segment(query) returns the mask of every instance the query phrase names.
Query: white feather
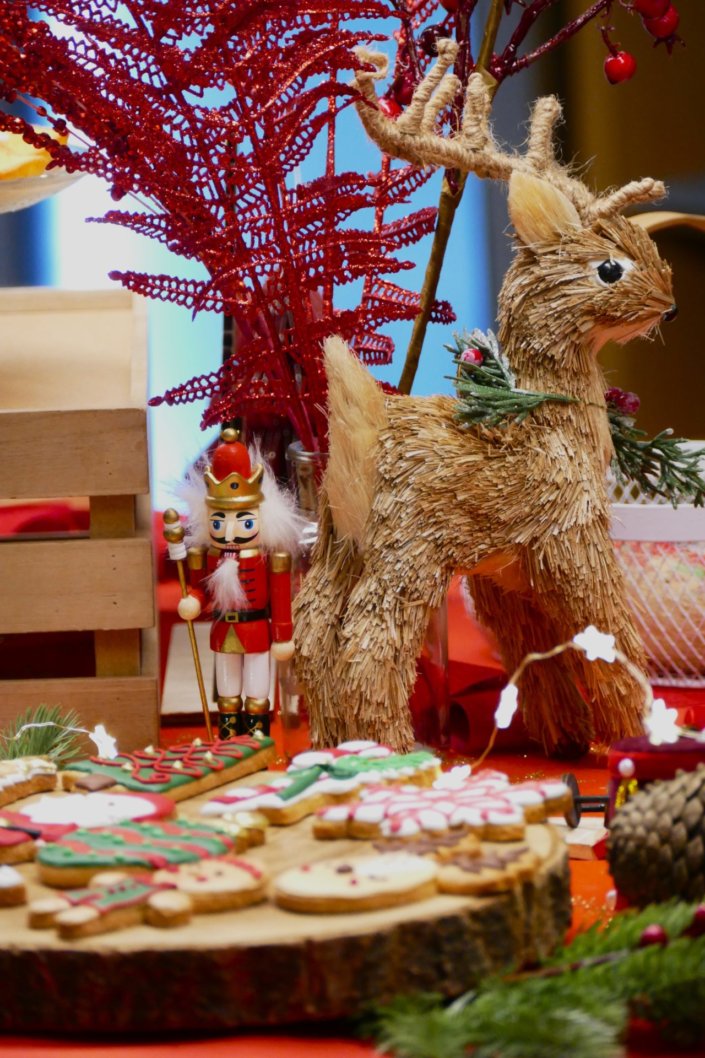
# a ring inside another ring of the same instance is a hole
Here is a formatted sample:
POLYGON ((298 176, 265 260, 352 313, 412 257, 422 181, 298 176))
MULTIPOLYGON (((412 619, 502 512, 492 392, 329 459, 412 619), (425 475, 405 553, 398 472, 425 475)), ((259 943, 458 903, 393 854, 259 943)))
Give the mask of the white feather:
POLYGON ((246 596, 239 579, 239 565, 236 558, 232 553, 220 559, 214 571, 206 579, 204 583, 216 609, 223 611, 243 609, 247 601, 246 596))
POLYGON ((294 554, 298 552, 303 531, 308 523, 297 511, 295 498, 289 490, 279 487, 275 477, 256 443, 249 450, 253 467, 258 463, 262 463, 264 467, 262 486, 264 498, 260 508, 260 544, 265 551, 284 551, 294 554))

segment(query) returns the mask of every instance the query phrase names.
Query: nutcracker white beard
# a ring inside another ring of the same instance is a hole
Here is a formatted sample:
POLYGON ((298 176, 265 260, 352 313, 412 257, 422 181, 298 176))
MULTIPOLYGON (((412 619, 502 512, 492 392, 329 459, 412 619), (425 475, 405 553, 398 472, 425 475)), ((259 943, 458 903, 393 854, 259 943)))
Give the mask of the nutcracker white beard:
POLYGON ((239 579, 239 564, 235 554, 230 553, 219 560, 217 567, 205 582, 207 590, 212 599, 215 608, 221 611, 242 609, 248 601, 239 579))

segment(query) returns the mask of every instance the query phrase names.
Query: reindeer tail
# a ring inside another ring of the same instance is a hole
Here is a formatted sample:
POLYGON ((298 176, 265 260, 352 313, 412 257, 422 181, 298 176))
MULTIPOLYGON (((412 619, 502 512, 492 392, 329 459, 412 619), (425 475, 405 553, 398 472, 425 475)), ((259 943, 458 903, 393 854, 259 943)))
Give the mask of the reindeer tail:
POLYGON ((365 524, 373 501, 376 483, 376 446, 380 431, 387 421, 383 392, 367 370, 351 352, 346 343, 340 337, 330 337, 325 343, 325 363, 328 382, 329 430, 329 460, 326 475, 326 491, 338 540, 355 543, 360 549, 363 545, 365 524))

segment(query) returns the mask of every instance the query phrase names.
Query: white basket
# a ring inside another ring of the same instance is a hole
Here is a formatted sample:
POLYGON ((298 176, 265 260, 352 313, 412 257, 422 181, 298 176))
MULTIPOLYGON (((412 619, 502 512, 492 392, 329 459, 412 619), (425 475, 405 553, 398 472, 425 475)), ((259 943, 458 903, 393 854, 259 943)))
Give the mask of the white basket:
POLYGON ((635 484, 622 485, 611 477, 608 486, 613 516, 611 532, 626 581, 629 602, 647 653, 651 678, 655 683, 674 686, 705 686, 705 508, 681 505, 674 509, 667 500, 645 497, 635 484))

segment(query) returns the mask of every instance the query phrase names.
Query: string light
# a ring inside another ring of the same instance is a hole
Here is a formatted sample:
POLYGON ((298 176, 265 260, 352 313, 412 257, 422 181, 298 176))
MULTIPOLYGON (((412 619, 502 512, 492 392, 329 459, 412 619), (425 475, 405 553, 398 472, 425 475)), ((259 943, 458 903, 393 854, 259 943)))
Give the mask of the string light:
POLYGON ((570 640, 560 644, 548 651, 531 653, 525 656, 502 690, 494 716, 495 725, 486 748, 474 765, 476 769, 485 759, 493 748, 498 732, 509 728, 518 709, 519 701, 518 683, 525 669, 536 662, 547 660, 571 650, 580 651, 589 662, 601 661, 611 664, 618 662, 626 668, 644 692, 643 720, 649 741, 654 746, 675 742, 680 738, 690 738, 705 742, 705 731, 691 732, 676 724, 677 709, 667 707, 664 699, 654 699, 651 686, 641 670, 622 652, 617 648, 614 635, 601 632, 593 625, 589 625, 570 640))
POLYGON ((44 722, 30 723, 22 725, 12 739, 17 740, 25 730, 37 728, 55 727, 65 731, 86 734, 96 747, 99 756, 105 759, 113 759, 119 755, 116 739, 108 733, 103 724, 99 724, 92 730, 64 725, 48 721, 44 722))

